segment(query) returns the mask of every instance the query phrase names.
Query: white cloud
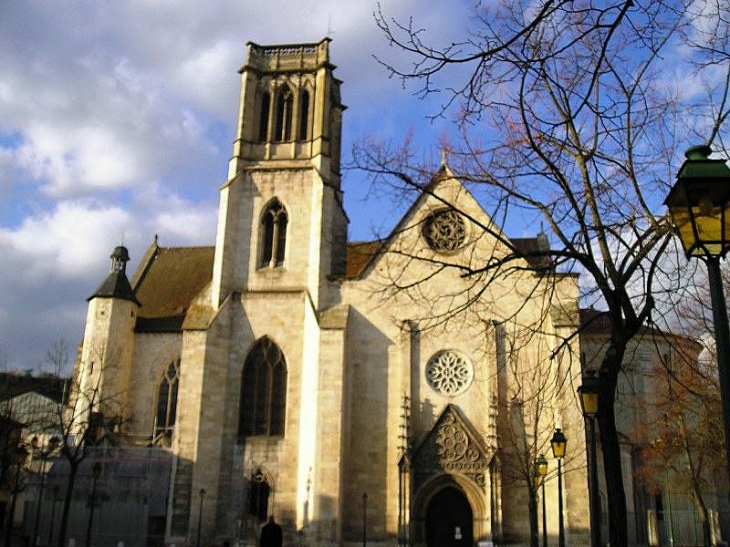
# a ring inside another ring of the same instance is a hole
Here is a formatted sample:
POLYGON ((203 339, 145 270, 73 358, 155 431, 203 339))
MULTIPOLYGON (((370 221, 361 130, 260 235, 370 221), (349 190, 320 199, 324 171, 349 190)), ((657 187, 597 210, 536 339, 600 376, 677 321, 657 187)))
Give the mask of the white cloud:
POLYGON ((50 276, 59 279, 90 279, 94 277, 93 271, 100 261, 108 256, 113 246, 119 243, 121 234, 132 222, 131 214, 118 206, 100 206, 88 200, 60 202, 54 211, 35 217, 27 217, 18 228, 0 230, 0 240, 6 265, 11 264, 22 265, 23 274, 21 282, 34 284, 50 276))
MULTIPOLYGON (((331 33, 332 61, 338 66, 335 75, 343 80, 343 100, 349 107, 344 120, 345 154, 349 148, 348 140, 366 133, 393 135, 416 120, 399 121, 394 118, 428 107, 415 101, 373 61, 372 53, 393 54, 371 20, 375 2, 331 0, 273 0, 267 3, 222 1, 194 2, 126 0, 110 3, 81 0, 72 3, 6 2, 0 8, 0 212, 0 251, 4 257, 0 288, 5 296, 0 311, 0 348, 17 367, 36 366, 55 339, 66 338, 72 347, 81 337, 87 298, 107 274, 111 249, 123 240, 135 265, 157 233, 162 245, 206 245, 214 243, 218 188, 225 179, 234 136, 240 80, 237 71, 245 61, 247 41, 263 44, 317 41, 331 33)), ((447 7, 437 0, 384 0, 388 14, 402 18, 414 13, 421 24, 435 29, 433 36, 446 36, 464 24, 469 10, 447 7)), ((350 210, 351 219, 367 233, 371 222, 350 210)))

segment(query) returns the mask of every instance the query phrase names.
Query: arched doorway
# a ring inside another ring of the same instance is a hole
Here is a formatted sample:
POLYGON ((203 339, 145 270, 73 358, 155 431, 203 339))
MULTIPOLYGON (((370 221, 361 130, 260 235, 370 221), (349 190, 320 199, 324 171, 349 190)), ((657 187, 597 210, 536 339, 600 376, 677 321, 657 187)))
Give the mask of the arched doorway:
POLYGON ((426 542, 428 547, 471 547, 473 543, 473 519, 472 508, 463 492, 452 486, 448 486, 439 491, 429 502, 426 513, 426 542))

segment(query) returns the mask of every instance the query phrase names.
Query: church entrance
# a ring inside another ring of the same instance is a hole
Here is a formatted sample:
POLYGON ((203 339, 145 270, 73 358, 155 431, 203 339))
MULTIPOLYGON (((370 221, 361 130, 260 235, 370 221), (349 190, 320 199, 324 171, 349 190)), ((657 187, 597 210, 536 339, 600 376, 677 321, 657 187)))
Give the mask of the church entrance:
POLYGON ((454 487, 450 486, 439 491, 429 502, 426 513, 426 542, 428 547, 471 547, 473 543, 473 517, 471 507, 463 492, 454 487))

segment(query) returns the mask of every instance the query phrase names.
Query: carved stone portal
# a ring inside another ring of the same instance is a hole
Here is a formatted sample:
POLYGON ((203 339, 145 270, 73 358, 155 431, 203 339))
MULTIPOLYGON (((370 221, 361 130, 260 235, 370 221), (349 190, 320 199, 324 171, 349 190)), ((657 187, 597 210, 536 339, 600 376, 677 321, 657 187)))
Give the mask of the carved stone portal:
POLYGON ((416 492, 426 482, 438 475, 445 474, 460 474, 468 477, 484 491, 490 461, 493 455, 489 453, 481 440, 477 431, 468 423, 455 406, 448 405, 426 438, 416 451, 413 459, 414 487, 416 492))

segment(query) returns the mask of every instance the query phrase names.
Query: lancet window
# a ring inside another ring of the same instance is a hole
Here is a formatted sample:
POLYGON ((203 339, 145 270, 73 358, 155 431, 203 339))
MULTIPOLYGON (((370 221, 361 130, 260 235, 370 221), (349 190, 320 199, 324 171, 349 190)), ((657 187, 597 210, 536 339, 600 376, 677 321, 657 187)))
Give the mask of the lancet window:
POLYGON ((270 108, 270 95, 268 91, 264 91, 261 95, 258 138, 258 142, 265 142, 267 139, 270 108))
POLYGON ((239 438, 257 435, 274 436, 283 435, 284 431, 286 400, 287 370, 283 354, 276 344, 267 337, 263 337, 254 345, 244 363, 241 390, 239 425, 239 438))
POLYGON ((298 139, 301 141, 309 139, 309 112, 310 96, 307 89, 302 89, 299 96, 299 116, 298 139))
POLYGON ((262 242, 261 267, 277 267, 283 265, 285 256, 288 218, 286 210, 278 200, 274 200, 266 209, 262 218, 262 242))
POLYGON ((180 361, 179 359, 169 364, 159 384, 157 398, 157 406, 155 419, 154 434, 155 439, 161 436, 169 438, 172 434, 176 419, 177 397, 178 393, 180 361))
POLYGON ((280 142, 284 142, 292 140, 292 122, 294 99, 293 93, 289 87, 285 85, 279 91, 277 96, 276 111, 275 140, 280 142))

